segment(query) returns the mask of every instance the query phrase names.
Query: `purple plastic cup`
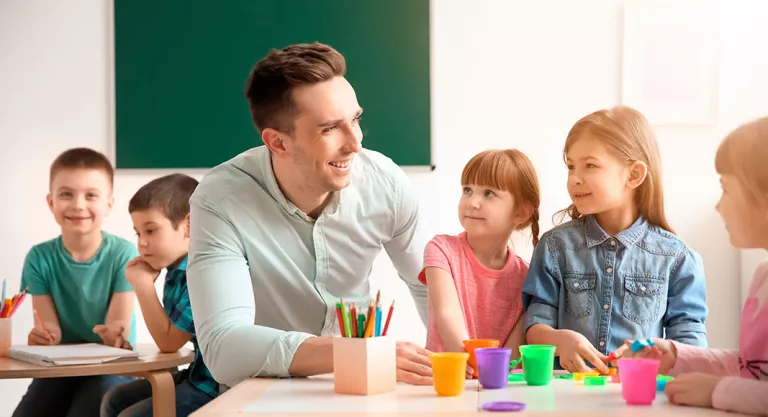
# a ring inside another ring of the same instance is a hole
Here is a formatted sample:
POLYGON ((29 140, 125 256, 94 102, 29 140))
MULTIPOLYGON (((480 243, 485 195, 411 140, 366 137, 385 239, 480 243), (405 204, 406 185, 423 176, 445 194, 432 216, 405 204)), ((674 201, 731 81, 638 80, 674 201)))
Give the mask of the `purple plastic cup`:
POLYGON ((660 364, 660 360, 648 359, 619 359, 618 366, 620 371, 622 388, 622 395, 628 405, 651 405, 655 399, 657 388, 656 382, 660 364))
POLYGON ((509 366, 511 354, 511 349, 498 347, 500 348, 481 348, 475 349, 475 353, 477 361, 479 378, 479 382, 484 389, 498 389, 506 387, 508 382, 509 366))

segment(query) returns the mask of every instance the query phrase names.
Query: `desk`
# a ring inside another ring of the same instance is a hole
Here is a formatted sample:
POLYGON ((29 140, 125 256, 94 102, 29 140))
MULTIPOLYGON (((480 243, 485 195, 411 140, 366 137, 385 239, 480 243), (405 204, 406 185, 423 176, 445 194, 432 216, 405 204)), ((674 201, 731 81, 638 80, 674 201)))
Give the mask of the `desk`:
POLYGON ((45 378, 105 375, 120 375, 141 377, 147 379, 152 386, 153 406, 153 416, 171 417, 176 415, 175 404, 175 386, 170 370, 175 367, 191 363, 194 359, 194 351, 185 348, 173 353, 161 353, 154 344, 137 346, 137 350, 141 356, 139 360, 101 364, 46 367, 32 364, 5 357, 0 357, 0 379, 45 378))
MULTIPOLYGON (((396 393, 365 397, 334 394, 331 375, 307 379, 249 379, 237 385, 194 413, 191 417, 252 417, 270 415, 285 417, 312 414, 316 416, 338 417, 342 412, 357 416, 366 415, 382 417, 389 415, 405 415, 417 417, 440 415, 455 417, 476 415, 478 402, 477 381, 467 381, 466 390, 461 397, 437 397, 431 386, 423 387, 398 384, 396 393), (259 403, 259 397, 263 397, 263 402, 259 403)), ((561 415, 590 417, 603 416, 673 416, 677 417, 722 416, 731 414, 716 410, 676 406, 669 404, 663 392, 658 394, 652 406, 627 406, 622 398, 620 384, 597 387, 585 386, 572 380, 554 380, 551 385, 543 387, 530 387, 523 383, 510 383, 507 388, 499 390, 484 390, 479 393, 479 403, 498 400, 522 401, 527 404, 527 411, 518 414, 552 416, 561 415)))

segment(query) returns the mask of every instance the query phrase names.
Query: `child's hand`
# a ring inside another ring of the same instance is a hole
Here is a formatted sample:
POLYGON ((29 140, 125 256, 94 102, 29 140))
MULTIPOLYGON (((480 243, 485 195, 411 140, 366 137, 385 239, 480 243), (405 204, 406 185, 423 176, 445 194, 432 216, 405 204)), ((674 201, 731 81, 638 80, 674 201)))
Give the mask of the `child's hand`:
POLYGON ((98 325, 93 328, 93 332, 100 336, 104 345, 118 348, 122 348, 127 342, 123 334, 124 330, 124 325, 116 325, 98 325))
POLYGON ((674 379, 667 382, 665 391, 670 403, 681 405, 686 405, 702 407, 712 407, 712 394, 721 377, 713 375, 701 373, 690 373, 683 374, 674 379))
POLYGON ((570 372, 592 372, 593 370, 587 366, 584 360, 588 361, 603 374, 609 374, 608 366, 603 362, 609 358, 598 351, 582 334, 570 330, 562 329, 557 331, 557 335, 556 344, 561 366, 570 372))
POLYGON ((37 328, 33 328, 28 335, 28 345, 55 345, 60 343, 61 337, 57 330, 51 330, 50 336, 46 331, 37 328), (51 335, 54 337, 51 340, 51 335))
POLYGON ((154 286, 155 281, 159 275, 160 271, 155 270, 145 261, 140 256, 129 261, 126 267, 125 276, 128 282, 132 285, 134 289, 145 286, 154 286))
POLYGON ((625 340, 625 344, 620 348, 623 358, 641 358, 656 359, 660 360, 659 374, 667 374, 674 366, 676 362, 677 353, 673 343, 668 340, 659 338, 653 338, 654 346, 647 346, 638 352, 632 352, 630 346, 634 340, 625 340))

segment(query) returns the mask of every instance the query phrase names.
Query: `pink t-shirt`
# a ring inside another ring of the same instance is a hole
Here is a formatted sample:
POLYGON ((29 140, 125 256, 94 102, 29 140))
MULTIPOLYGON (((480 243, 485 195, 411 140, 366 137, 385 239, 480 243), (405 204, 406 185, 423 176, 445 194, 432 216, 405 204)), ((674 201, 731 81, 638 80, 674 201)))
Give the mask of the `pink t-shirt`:
MULTIPOLYGON (((445 235, 437 235, 426 246, 424 256, 424 269, 431 267, 440 268, 450 273, 454 280, 469 336, 473 339, 498 339, 502 345, 523 313, 521 294, 522 285, 528 270, 528 264, 509 250, 508 260, 503 268, 499 270, 489 269, 482 265, 475 256, 466 239, 466 235, 463 233, 457 236, 445 235)), ((433 311, 433 307, 430 302, 427 335, 427 349, 434 352, 443 351, 443 345, 439 335, 433 311)), ((419 281, 426 284, 425 270, 419 274, 419 281)))
POLYGON ((677 349, 678 358, 670 374, 675 375, 688 372, 703 372, 723 376, 713 392, 712 401, 715 408, 749 414, 768 415, 768 262, 760 265, 756 270, 741 317, 739 351, 700 348, 674 342, 677 349))

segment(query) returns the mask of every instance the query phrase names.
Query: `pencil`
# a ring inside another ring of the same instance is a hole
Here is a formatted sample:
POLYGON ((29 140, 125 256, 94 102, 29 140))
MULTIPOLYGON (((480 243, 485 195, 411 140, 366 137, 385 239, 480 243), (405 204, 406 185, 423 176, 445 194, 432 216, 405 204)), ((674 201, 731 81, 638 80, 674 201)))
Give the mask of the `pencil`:
POLYGON ((5 303, 6 287, 6 281, 4 278, 2 288, 2 293, 0 297, 0 310, 1 312, 3 308, 5 303))
POLYGON ((386 336, 387 334, 388 329, 392 316, 395 303, 395 301, 393 300, 389 310, 387 318, 385 323, 383 333, 382 331, 382 336, 386 336))
POLYGON ((338 318, 340 329, 341 335, 342 337, 346 337, 345 335, 344 322, 341 309, 341 305, 340 303, 336 303, 337 318, 338 318))
POLYGON ((365 316, 363 313, 359 313, 357 318, 358 324, 358 333, 357 337, 362 338, 364 337, 365 323, 365 316))
POLYGON ((380 305, 377 305, 376 310, 375 334, 377 338, 378 337, 381 336, 381 310, 380 305))
POLYGON ((355 338, 358 337, 358 323, 356 311, 356 305, 353 301, 350 314, 350 320, 352 323, 352 336, 350 336, 355 338))
POLYGON ((353 337, 350 330, 351 328, 349 321, 348 313, 347 308, 343 300, 340 301, 341 307, 341 312, 343 321, 344 333, 344 337, 353 337))
POLYGON ((375 335, 376 312, 375 306, 374 308, 372 304, 371 309, 371 315, 368 319, 368 322, 366 330, 366 337, 374 337, 375 335))
POLYGON ((48 334, 51 341, 55 340, 54 339, 53 335, 51 333, 45 325, 41 318, 36 310, 37 309, 33 309, 33 313, 35 317, 35 318, 39 323, 44 331, 48 334))

